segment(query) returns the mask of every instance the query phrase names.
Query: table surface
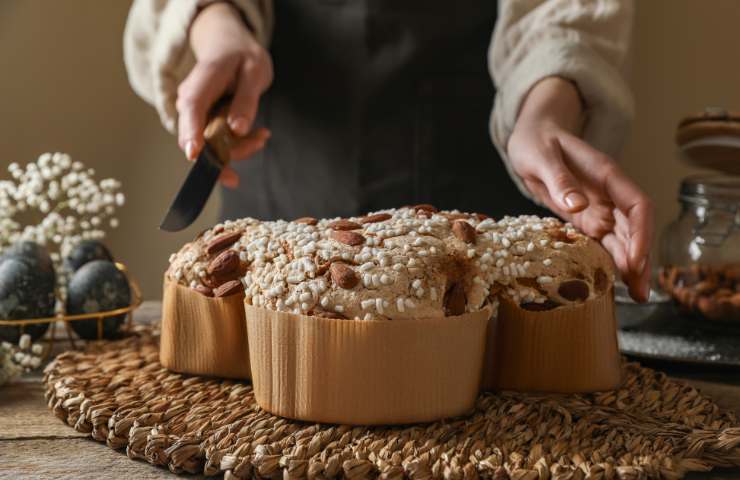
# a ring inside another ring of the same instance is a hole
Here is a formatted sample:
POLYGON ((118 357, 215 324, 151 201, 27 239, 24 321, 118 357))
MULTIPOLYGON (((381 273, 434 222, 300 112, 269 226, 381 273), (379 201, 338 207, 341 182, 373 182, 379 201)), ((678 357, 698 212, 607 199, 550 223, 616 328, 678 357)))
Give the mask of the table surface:
MULTIPOLYGON (((144 462, 131 460, 121 451, 114 451, 103 444, 92 440, 63 423, 50 412, 45 401, 41 374, 36 373, 25 376, 11 384, 0 387, 0 478, 68 479, 91 478, 118 478, 161 479, 174 477, 169 471, 144 462)), ((707 371, 695 368, 683 369, 668 365, 656 366, 675 377, 683 378, 709 395, 722 407, 734 410, 740 417, 740 371, 707 371)), ((740 479, 740 469, 717 469, 710 473, 690 474, 688 479, 740 479)), ((159 318, 160 302, 145 302, 136 313, 136 322, 150 322, 159 318)), ((187 475, 195 480, 201 476, 187 475)))

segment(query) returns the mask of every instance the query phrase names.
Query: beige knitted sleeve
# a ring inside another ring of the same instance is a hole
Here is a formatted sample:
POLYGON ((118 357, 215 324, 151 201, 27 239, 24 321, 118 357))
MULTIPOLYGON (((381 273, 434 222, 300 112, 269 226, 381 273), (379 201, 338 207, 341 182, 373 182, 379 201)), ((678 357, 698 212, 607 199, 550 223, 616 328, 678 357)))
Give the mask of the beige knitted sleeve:
POLYGON ((574 81, 586 103, 586 123, 583 133, 584 140, 596 148, 614 157, 618 155, 626 138, 633 113, 633 99, 623 74, 628 60, 633 12, 633 0, 500 0, 498 20, 488 54, 489 69, 497 89, 490 125, 492 139, 503 159, 510 174, 525 195, 531 196, 510 166, 506 154, 506 146, 515 124, 522 102, 531 88, 540 80, 549 76, 560 76, 574 81))
MULTIPOLYGON (((189 72, 194 64, 194 58, 188 42, 188 30, 193 19, 199 10, 215 0, 134 0, 130 10, 124 34, 124 60, 130 84, 136 93, 156 108, 166 129, 174 134, 176 128, 177 114, 175 106, 177 87, 189 72)), ((272 33, 273 21, 272 0, 230 0, 241 12, 260 43, 264 46, 268 45, 272 33)))

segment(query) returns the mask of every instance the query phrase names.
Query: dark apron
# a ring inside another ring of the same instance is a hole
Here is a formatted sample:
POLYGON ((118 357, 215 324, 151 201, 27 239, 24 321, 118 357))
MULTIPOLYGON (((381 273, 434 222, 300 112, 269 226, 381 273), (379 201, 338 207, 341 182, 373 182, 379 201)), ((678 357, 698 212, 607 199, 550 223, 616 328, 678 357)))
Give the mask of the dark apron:
POLYGON ((544 212, 517 192, 493 146, 487 129, 495 92, 487 68, 487 51, 496 18, 496 2, 490 0, 453 2, 424 0, 281 0, 275 2, 275 29, 271 50, 275 71, 275 82, 261 101, 258 123, 272 130, 272 137, 264 150, 250 159, 234 164, 242 180, 238 190, 223 189, 223 218, 250 216, 262 219, 349 216, 385 208, 429 202, 440 208, 479 212, 495 215, 544 212))

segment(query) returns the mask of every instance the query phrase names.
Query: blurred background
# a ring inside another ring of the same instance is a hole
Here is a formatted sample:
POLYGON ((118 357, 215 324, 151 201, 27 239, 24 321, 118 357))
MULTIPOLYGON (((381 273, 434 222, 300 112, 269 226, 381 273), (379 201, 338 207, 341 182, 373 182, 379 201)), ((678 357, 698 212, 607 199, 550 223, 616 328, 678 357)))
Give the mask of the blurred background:
MULTIPOLYGON (((120 211, 120 228, 109 233, 107 242, 118 259, 128 265, 141 284, 146 298, 157 298, 161 292, 161 280, 170 253, 217 220, 218 196, 214 196, 198 223, 180 234, 161 233, 156 227, 188 168, 172 137, 164 131, 154 110, 138 98, 130 89, 122 61, 122 34, 130 2, 89 0, 1 0, 0 5, 0 91, 0 178, 7 178, 6 166, 11 162, 26 163, 46 151, 61 151, 97 170, 99 178, 112 177, 121 181, 128 201, 120 211)), ((693 0, 656 0, 637 3, 631 79, 638 109, 631 138, 619 162, 656 202, 658 231, 677 215, 676 193, 680 179, 696 171, 678 162, 674 143, 675 125, 684 116, 712 105, 740 111, 740 69, 737 65, 737 0, 712 0, 711 5, 693 0)))

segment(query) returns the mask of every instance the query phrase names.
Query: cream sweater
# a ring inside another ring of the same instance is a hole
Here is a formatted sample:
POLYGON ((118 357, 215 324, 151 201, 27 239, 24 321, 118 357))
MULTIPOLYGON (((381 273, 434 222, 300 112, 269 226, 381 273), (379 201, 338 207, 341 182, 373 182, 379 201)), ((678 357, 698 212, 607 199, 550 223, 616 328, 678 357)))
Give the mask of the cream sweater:
MULTIPOLYGON (((596 148, 614 157, 618 156, 633 114, 633 100, 623 75, 628 59, 634 0, 499 0, 499 15, 488 52, 488 67, 497 90, 490 122, 491 139, 502 156, 510 174, 524 194, 530 196, 510 167, 506 154, 506 146, 513 129, 522 101, 532 86, 545 77, 556 75, 571 79, 578 87, 587 107, 587 120, 583 134, 584 139, 596 148)), ((177 115, 175 107, 177 87, 193 66, 194 58, 188 43, 188 29, 198 9, 215 0, 133 0, 124 35, 124 58, 131 85, 138 94, 157 109, 164 126, 171 132, 175 132, 177 115)), ((274 20, 271 0, 230 0, 242 11, 262 45, 269 46, 274 20)))

